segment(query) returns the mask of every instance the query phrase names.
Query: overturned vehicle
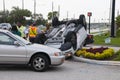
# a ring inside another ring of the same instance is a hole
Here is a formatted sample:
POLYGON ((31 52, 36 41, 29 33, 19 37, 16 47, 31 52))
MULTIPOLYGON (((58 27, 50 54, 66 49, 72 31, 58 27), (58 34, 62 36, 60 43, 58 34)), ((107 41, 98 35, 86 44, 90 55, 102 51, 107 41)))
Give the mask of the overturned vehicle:
POLYGON ((54 47, 55 48, 59 48, 62 52, 63 50, 63 55, 64 53, 65 57, 69 57, 73 55, 78 49, 81 49, 84 44, 87 37, 87 33, 85 29, 86 29, 86 20, 84 15, 80 15, 79 18, 79 19, 72 20, 66 21, 59 21, 57 17, 54 17, 52 21, 52 25, 53 29, 49 32, 51 33, 46 34, 47 36, 47 38, 46 38, 42 36, 38 36, 40 37, 36 39, 35 42, 40 43, 43 41, 45 41, 44 44, 48 46, 54 47))

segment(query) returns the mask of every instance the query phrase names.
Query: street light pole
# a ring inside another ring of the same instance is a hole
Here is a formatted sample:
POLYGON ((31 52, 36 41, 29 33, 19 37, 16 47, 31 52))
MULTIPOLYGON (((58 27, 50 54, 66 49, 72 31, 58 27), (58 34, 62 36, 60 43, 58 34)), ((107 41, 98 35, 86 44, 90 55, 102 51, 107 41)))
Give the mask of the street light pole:
POLYGON ((22 9, 24 9, 24 0, 22 0, 22 9))
POLYGON ((5 0, 3 0, 3 9, 4 15, 3 13, 4 20, 3 20, 5 23, 5 14, 6 16, 5 11, 5 0))
POLYGON ((115 0, 112 0, 112 15, 111 28, 111 37, 115 37, 115 0))
POLYGON ((58 20, 60 16, 60 5, 58 5, 58 20))
POLYGON ((109 27, 111 24, 110 25, 111 21, 111 17, 112 13, 111 15, 112 9, 111 11, 112 7, 112 0, 110 0, 110 4, 109 13, 109 27))
POLYGON ((3 0, 3 10, 5 13, 5 0, 3 0))
POLYGON ((34 0, 34 21, 36 18, 36 0, 34 0))
POLYGON ((54 3, 52 1, 52 20, 54 16, 53 11, 54 7, 54 3))
POLYGON ((69 12, 67 10, 67 21, 68 19, 69 12))

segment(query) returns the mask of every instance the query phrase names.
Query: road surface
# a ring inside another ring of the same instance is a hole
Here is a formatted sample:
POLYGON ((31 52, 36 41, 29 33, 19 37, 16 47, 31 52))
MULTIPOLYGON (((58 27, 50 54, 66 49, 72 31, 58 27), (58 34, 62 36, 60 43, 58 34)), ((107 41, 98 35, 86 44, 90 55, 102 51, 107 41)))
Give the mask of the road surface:
POLYGON ((60 66, 56 67, 51 67, 45 72, 36 72, 32 71, 28 68, 27 67, 11 66, 0 66, 0 80, 119 80, 120 78, 120 66, 110 66, 100 65, 84 63, 80 62, 76 62, 72 60, 66 60, 64 64, 60 66))

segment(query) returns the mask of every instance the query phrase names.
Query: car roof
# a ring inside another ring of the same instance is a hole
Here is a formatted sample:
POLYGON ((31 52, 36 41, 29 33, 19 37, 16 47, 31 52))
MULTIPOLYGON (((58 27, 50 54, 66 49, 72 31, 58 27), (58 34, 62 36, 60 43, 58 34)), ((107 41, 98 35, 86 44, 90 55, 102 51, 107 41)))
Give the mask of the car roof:
POLYGON ((10 31, 6 30, 0 29, 0 32, 3 32, 6 33, 10 31))
POLYGON ((7 29, 8 30, 12 28, 11 24, 9 23, 1 23, 0 26, 1 29, 7 29))

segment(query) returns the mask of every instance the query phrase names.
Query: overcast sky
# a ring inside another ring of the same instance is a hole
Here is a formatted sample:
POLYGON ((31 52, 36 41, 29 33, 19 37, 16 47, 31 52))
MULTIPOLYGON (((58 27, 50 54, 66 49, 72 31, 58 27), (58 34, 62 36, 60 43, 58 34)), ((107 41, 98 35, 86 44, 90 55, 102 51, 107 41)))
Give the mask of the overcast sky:
MULTIPOLYGON (((52 1, 54 6, 53 10, 56 11, 58 10, 58 6, 60 6, 60 19, 67 18, 67 11, 68 13, 68 18, 78 18, 80 14, 85 14, 85 15, 88 21, 88 17, 87 14, 88 12, 92 12, 92 18, 91 16, 92 22, 98 22, 105 21, 109 18, 110 2, 112 0, 36 0, 36 13, 40 13, 43 14, 44 19, 45 18, 47 18, 48 11, 49 12, 53 11, 52 10, 52 1)), ((20 6, 18 7, 22 8, 22 0, 5 0, 5 7, 7 10, 11 10, 13 6, 20 6)), ((34 0, 24 0, 24 9, 29 9, 30 11, 34 12, 34 0)), ((120 9, 120 0, 116 0, 116 16, 117 14, 117 13, 120 9)), ((0 0, 0 10, 3 10, 3 0, 0 0)))

